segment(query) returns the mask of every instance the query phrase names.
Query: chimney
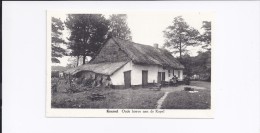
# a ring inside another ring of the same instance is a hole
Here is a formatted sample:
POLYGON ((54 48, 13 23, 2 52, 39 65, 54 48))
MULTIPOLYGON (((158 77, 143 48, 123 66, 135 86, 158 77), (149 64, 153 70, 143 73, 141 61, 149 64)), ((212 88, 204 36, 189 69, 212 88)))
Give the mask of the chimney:
POLYGON ((158 44, 156 43, 152 45, 155 47, 153 48, 158 48, 158 44))

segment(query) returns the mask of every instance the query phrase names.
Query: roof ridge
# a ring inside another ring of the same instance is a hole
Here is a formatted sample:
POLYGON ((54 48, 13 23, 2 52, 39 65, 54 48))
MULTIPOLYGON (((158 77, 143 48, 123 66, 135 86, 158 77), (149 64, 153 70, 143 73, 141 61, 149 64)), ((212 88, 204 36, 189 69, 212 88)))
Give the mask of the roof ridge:
MULTIPOLYGON (((134 42, 135 41, 126 40, 119 38, 115 37, 113 37, 112 36, 113 40, 118 39, 122 41, 124 41, 132 43, 139 45, 151 47, 155 49, 164 50, 160 48, 156 48, 150 45, 143 44, 134 42), (114 38, 115 38, 116 39, 114 39, 114 38)), ((117 43, 118 43, 118 42, 117 41, 117 43)))

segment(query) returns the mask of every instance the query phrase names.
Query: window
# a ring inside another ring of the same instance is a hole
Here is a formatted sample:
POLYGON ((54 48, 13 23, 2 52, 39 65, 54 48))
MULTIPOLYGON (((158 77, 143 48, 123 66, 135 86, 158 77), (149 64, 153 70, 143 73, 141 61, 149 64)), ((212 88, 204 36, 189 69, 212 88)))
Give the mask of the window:
POLYGON ((178 78, 180 78, 180 71, 178 71, 178 78))
POLYGON ((173 70, 173 77, 174 75, 174 68, 173 70))
POLYGON ((172 76, 171 75, 171 73, 169 69, 168 71, 168 77, 172 76))

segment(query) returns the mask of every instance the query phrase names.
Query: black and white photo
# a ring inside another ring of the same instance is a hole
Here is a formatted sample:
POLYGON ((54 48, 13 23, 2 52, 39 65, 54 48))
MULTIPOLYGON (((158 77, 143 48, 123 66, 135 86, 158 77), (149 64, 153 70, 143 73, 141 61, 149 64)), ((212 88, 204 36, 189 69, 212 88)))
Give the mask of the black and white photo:
MULTIPOLYGON (((52 111, 60 111, 65 112, 69 110, 92 111, 103 109, 108 116, 112 112, 125 114, 137 111, 141 113, 149 111, 153 112, 163 113, 162 117, 164 117, 172 111, 176 111, 190 113, 198 111, 205 111, 206 118, 212 109, 211 84, 211 34, 213 15, 206 12, 172 13, 88 13, 48 12, 48 45, 48 62, 47 66, 48 70, 47 113, 52 111)), ((81 116, 93 116, 89 114, 81 116)))

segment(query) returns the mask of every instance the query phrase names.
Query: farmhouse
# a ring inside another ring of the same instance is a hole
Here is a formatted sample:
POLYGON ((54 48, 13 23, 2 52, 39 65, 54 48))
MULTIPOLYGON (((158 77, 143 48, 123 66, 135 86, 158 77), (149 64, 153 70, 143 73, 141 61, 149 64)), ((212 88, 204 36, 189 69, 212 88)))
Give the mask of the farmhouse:
POLYGON ((78 77, 91 78, 95 77, 95 79, 101 81, 109 78, 113 85, 123 86, 127 88, 137 85, 147 85, 150 83, 159 83, 162 81, 168 81, 175 75, 181 81, 183 78, 183 72, 184 66, 177 61, 168 51, 163 49, 159 49, 157 44, 154 46, 144 45, 112 37, 105 44, 100 50, 98 55, 93 58, 89 63, 78 67, 67 70, 66 73, 69 73, 78 77))

